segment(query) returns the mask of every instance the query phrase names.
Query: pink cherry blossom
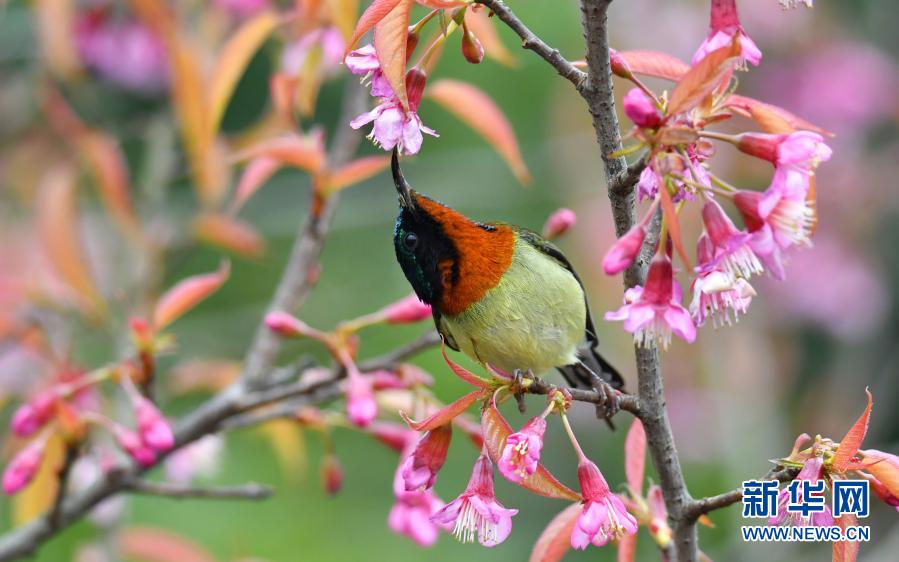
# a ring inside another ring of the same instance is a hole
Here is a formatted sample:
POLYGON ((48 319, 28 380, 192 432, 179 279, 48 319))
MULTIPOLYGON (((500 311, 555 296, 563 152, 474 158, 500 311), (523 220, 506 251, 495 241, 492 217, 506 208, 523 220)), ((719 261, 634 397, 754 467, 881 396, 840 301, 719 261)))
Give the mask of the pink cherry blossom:
MULTIPOLYGON (((807 518, 798 512, 790 512, 786 509, 790 499, 790 488, 785 488, 780 491, 778 496, 777 515, 769 518, 768 523, 772 525, 817 526, 834 526, 834 520, 829 506, 825 504, 824 511, 811 513, 807 518)), ((823 461, 822 457, 813 457, 805 462, 796 479, 802 482, 801 494, 805 496, 805 483, 818 481, 822 477, 823 461)))
POLYGON ((423 490, 407 491, 405 479, 403 475, 411 455, 412 449, 408 446, 394 476, 393 487, 396 500, 388 517, 388 526, 396 533, 407 536, 419 545, 425 547, 431 546, 436 542, 439 532, 439 527, 430 519, 446 505, 430 490, 423 490))
POLYGON ((661 125, 662 121, 662 114, 655 102, 640 88, 633 88, 622 98, 623 109, 628 118, 638 127, 642 128, 655 129, 661 125))
POLYGON ((780 197, 786 197, 792 200, 804 199, 809 188, 810 177, 821 163, 830 159, 832 151, 820 134, 809 131, 797 131, 789 134, 744 133, 739 136, 737 148, 743 152, 773 163, 776 167, 771 186, 767 192, 761 205, 768 213, 780 197))
POLYGON ((693 300, 690 306, 690 312, 697 326, 702 326, 708 318, 711 318, 715 327, 726 324, 730 325, 740 315, 747 311, 755 292, 751 285, 744 278, 735 278, 718 267, 710 265, 713 260, 713 250, 711 242, 707 235, 702 234, 697 244, 698 273, 692 284, 693 300))
POLYGON ((13 431, 17 436, 26 437, 31 435, 45 424, 52 418, 54 405, 56 398, 56 394, 51 391, 47 391, 39 394, 27 403, 21 405, 14 413, 11 420, 11 426, 13 431))
POLYGON ((634 262, 642 247, 645 237, 645 222, 634 226, 626 233, 615 242, 606 254, 602 262, 603 271, 608 275, 615 275, 626 269, 634 262))
POLYGON ((143 94, 156 94, 165 90, 168 82, 169 67, 164 45, 160 37, 148 27, 136 21, 126 20, 110 20, 106 14, 99 10, 86 12, 77 20, 75 28, 75 48, 86 66, 95 71, 102 78, 127 90, 143 94))
POLYGON ((139 434, 142 441, 148 446, 157 451, 162 452, 169 450, 174 446, 174 437, 170 425, 157 408, 146 398, 141 397, 136 400, 135 407, 139 434))
POLYGON ((710 198, 703 206, 702 215, 705 230, 713 246, 713 260, 704 267, 719 267, 728 274, 734 277, 748 278, 753 275, 762 273, 764 268, 749 243, 751 237, 748 232, 738 230, 719 204, 710 198))
POLYGON ((692 61, 693 66, 697 64, 712 52, 730 45, 736 35, 741 46, 740 63, 744 67, 747 61, 757 67, 763 55, 757 46, 743 29, 738 16, 735 0, 712 0, 711 8, 709 33, 694 55, 692 61))
POLYGON ((555 211, 547 218, 542 231, 544 238, 549 239, 557 238, 573 228, 576 223, 576 214, 573 210, 566 208, 560 208, 555 211))
POLYGON ((772 185, 765 193, 746 191, 737 192, 732 199, 742 215, 745 223, 751 233, 769 227, 775 243, 783 250, 795 245, 811 245, 810 240, 816 217, 816 212, 805 197, 790 196, 784 189, 772 185))
POLYGON ((638 200, 651 199, 655 198, 661 185, 661 179, 657 171, 652 166, 647 166, 641 173, 637 185, 637 194, 638 200))
POLYGON ((347 406, 347 414, 350 421, 355 425, 359 427, 366 427, 374 420, 377 415, 377 404, 375 399, 371 380, 357 372, 351 370, 347 375, 345 390, 347 406))
POLYGON ((538 465, 543 444, 543 439, 547 424, 545 418, 541 416, 537 416, 528 421, 521 430, 508 436, 500 458, 497 464, 500 472, 509 480, 516 483, 520 483, 526 478, 535 473, 538 465))
POLYGON ((438 473, 445 462, 452 435, 452 426, 447 423, 428 432, 419 440, 413 452, 406 459, 401 470, 402 477, 404 481, 406 491, 425 490, 432 488, 435 482, 438 473))
POLYGON ((380 63, 373 45, 368 44, 360 48, 350 52, 344 59, 345 64, 352 74, 363 76, 363 83, 370 83, 371 87, 371 96, 381 98, 393 98, 394 94, 393 90, 386 78, 384 77, 380 67, 380 63))
POLYGON ((10 462, 3 474, 3 486, 4 492, 8 495, 12 495, 16 493, 26 486, 31 482, 40 467, 43 456, 46 439, 38 439, 28 445, 16 454, 10 462))
POLYGON ((583 457, 578 465, 578 476, 584 501, 582 510, 575 522, 570 541, 573 548, 583 550, 590 544, 600 547, 604 545, 610 540, 616 540, 623 536, 635 534, 638 527, 636 519, 629 513, 621 499, 611 492, 606 481, 596 465, 596 464, 583 457))
POLYGON ((474 465, 471 478, 465 491, 456 499, 444 507, 432 517, 431 521, 437 524, 453 525, 453 535, 462 542, 473 542, 476 538, 483 546, 492 547, 503 542, 511 532, 513 516, 519 512, 515 509, 506 509, 494 498, 493 467, 487 455, 482 453, 474 465))
POLYGON ((671 261, 664 253, 653 258, 648 272, 645 287, 637 286, 625 292, 625 304, 619 310, 606 313, 605 320, 624 321, 624 329, 634 334, 635 341, 643 347, 651 347, 657 344, 666 350, 670 343, 672 331, 687 342, 695 341, 696 330, 689 313, 681 304, 680 286, 675 291, 675 286, 671 261))

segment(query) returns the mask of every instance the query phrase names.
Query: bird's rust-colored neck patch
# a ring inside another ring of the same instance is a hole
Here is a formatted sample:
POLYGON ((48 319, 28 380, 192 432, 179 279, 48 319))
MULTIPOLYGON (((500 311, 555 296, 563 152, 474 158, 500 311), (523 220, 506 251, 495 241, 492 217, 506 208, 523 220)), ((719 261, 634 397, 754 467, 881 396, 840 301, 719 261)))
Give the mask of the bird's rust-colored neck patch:
POLYGON ((512 261, 516 237, 512 229, 505 225, 487 225, 479 224, 452 209, 426 197, 416 196, 416 204, 442 227, 444 233, 452 242, 457 252, 457 257, 443 259, 438 265, 440 280, 443 289, 440 303, 435 303, 442 314, 455 315, 464 311, 472 304, 480 300, 487 291, 497 286, 512 261))

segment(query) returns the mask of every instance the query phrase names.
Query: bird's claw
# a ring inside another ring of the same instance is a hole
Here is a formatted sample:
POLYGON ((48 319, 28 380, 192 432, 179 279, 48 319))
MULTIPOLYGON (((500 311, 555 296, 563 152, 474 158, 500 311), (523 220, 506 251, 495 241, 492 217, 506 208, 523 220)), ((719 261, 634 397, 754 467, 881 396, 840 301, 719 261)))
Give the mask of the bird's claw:
POLYGON ((526 411, 526 403, 524 397, 526 389, 535 378, 533 373, 529 370, 524 372, 519 369, 515 369, 513 373, 513 379, 511 387, 513 394, 516 399, 520 413, 524 414, 526 411))
POLYGON ((615 428, 611 418, 620 410, 619 395, 619 391, 614 388, 593 372, 591 375, 593 389, 597 392, 599 400, 596 404, 596 412, 597 418, 605 420, 612 430, 615 428))

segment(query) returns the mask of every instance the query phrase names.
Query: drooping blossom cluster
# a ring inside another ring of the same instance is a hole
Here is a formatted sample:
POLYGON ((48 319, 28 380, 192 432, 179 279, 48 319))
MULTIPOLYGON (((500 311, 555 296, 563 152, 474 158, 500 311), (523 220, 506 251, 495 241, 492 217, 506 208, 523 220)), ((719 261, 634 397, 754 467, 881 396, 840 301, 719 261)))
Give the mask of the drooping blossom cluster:
POLYGON ((662 213, 661 240, 649 265, 645 284, 626 291, 623 308, 606 314, 606 320, 621 321, 639 345, 668 347, 673 334, 690 343, 696 339, 696 329, 710 320, 714 326, 729 325, 747 311, 756 292, 750 281, 763 273, 783 280, 790 251, 810 245, 817 221, 815 205, 815 173, 818 166, 832 154, 823 137, 827 133, 780 108, 732 93, 728 85, 734 70, 748 62, 757 66, 762 56, 739 22, 735 0, 712 0, 710 33, 695 55, 691 66, 680 69, 676 87, 666 96, 658 96, 641 83, 636 74, 652 74, 653 53, 615 53, 613 71, 638 85, 623 97, 623 111, 635 125, 633 135, 638 143, 622 152, 642 152, 640 162, 645 165, 636 184, 637 199, 653 201, 644 217, 610 248, 603 261, 604 272, 612 276, 630 267, 642 250, 652 215, 662 213), (717 149, 713 142, 728 143, 741 152, 770 163, 774 169, 770 184, 763 192, 735 187, 709 170, 709 161, 717 149), (708 127, 738 112, 757 119, 761 125, 777 131, 731 135, 712 131, 708 127), (694 207, 704 228, 696 242, 695 263, 688 254, 678 222, 694 207), (675 251, 689 280, 690 304, 686 308, 673 263, 675 251), (738 213, 740 226, 729 216, 726 206, 738 213))

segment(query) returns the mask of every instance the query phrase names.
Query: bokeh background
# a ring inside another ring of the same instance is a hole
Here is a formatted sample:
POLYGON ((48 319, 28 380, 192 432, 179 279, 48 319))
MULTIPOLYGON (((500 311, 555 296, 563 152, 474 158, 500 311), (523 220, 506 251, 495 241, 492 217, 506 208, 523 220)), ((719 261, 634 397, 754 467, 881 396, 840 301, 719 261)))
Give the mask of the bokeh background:
MULTIPOLYGON (((819 222, 813 249, 793 254, 786 282, 762 281, 750 312, 732 329, 703 329, 695 345, 676 343, 664 357, 666 389, 675 436, 689 487, 695 496, 717 493, 768 471, 768 460, 786 454, 802 431, 839 439, 863 408, 865 386, 873 391, 875 407, 866 446, 899 452, 899 411, 892 405, 899 391, 899 232, 898 37, 894 32, 899 10, 891 0, 818 1, 813 10, 782 11, 775 0, 739 2, 743 24, 765 54, 760 68, 739 75, 741 92, 778 104, 835 133, 833 158, 818 170, 819 222)), ((123 147, 141 214, 152 217, 156 234, 173 237, 197 210, 166 89, 167 63, 124 2, 105 6, 126 23, 105 51, 74 44, 49 46, 38 39, 45 17, 80 16, 104 3, 37 0, 0 3, 0 305, 9 311, 21 304, 24 292, 14 292, 37 250, 31 227, 40 173, 53 165, 52 128, 39 100, 42 84, 51 79, 83 122, 111 134, 123 147), (75 70, 68 74, 52 67, 66 57, 75 70)), ((273 484, 277 495, 266 502, 178 501, 148 497, 127 498, 114 525, 166 529, 188 538, 220 560, 525 560, 536 536, 562 504, 527 494, 498 478, 497 493, 504 505, 520 509, 511 538, 494 550, 459 544, 446 534, 428 551, 387 529, 396 455, 366 435, 337 428, 332 438, 345 472, 344 489, 334 498, 324 494, 318 474, 323 445, 318 435, 282 425, 236 432, 208 447, 205 483, 237 483, 250 480, 273 484)), ((614 236, 599 156, 586 108, 571 87, 536 57, 518 50, 510 32, 499 30, 518 63, 513 69, 488 59, 478 67, 464 62, 452 40, 433 75, 472 81, 493 97, 513 124, 534 183, 522 188, 495 153, 467 127, 426 99, 419 112, 425 123, 441 132, 404 166, 411 184, 478 219, 506 221, 538 229, 550 212, 561 205, 577 210, 578 224, 560 243, 585 280, 607 356, 635 386, 630 336, 600 317, 621 302, 621 279, 603 277, 599 262, 614 236)), ((240 214, 267 240, 266 252, 252 259, 232 258, 232 277, 222 290, 176 324, 177 352, 163 361, 163 375, 190 387, 185 362, 215 360, 215 370, 235 369, 278 279, 297 226, 308 206, 309 176, 284 170, 265 185, 240 214)), ((394 260, 391 238, 396 202, 387 176, 383 174, 345 191, 323 256, 320 282, 299 315, 310 324, 328 328, 408 294, 409 288, 394 260)), ((665 50, 687 61, 706 33, 708 1, 629 0, 614 3, 609 16, 615 48, 665 50)), ((84 176, 79 183, 80 231, 100 285, 117 307, 128 308, 124 288, 142 274, 84 176)), ((713 560, 829 559, 829 548, 819 545, 750 545, 740 541, 738 507, 712 514, 715 528, 700 528, 701 545, 713 560)), ((253 60, 227 110, 223 131, 236 135, 250 129, 268 107, 268 76, 281 62, 283 44, 273 38, 253 60)), ((525 22, 570 59, 583 52, 577 4, 514 0, 509 3, 525 22)), ((76 363, 94 367, 112 358, 123 337, 121 320, 103 328, 62 323, 54 329, 76 363)), ((576 431, 613 486, 623 483, 622 429, 613 433, 594 421, 590 408, 575 408, 576 431)), ((96 560, 109 550, 103 526, 84 520, 48 543, 34 558, 41 561, 96 560)), ((195 15, 184 27, 199 40, 237 23, 252 2, 187 0, 178 9, 195 15)), ((20 350, 4 344, 0 351, 0 404, 41 376, 42 367, 20 350)), ((874 541, 862 547, 861 561, 895 560, 899 539, 896 511, 876 503, 870 520, 874 541)), ((165 284, 218 265, 222 250, 186 242, 165 257, 165 284)), ((447 501, 464 488, 476 451, 457 437, 437 484, 438 494, 447 501)), ((769 170, 722 148, 711 164, 735 185, 765 188, 769 170)), ((371 357, 426 331, 427 325, 373 328, 363 333, 360 356, 371 357)), ((557 422, 549 428, 544 459, 564 482, 575 485, 575 458, 557 422)), ((323 87, 309 122, 333 131, 346 73, 341 68, 323 87)), ((447 401, 463 393, 464 385, 449 375, 436 350, 414 360, 437 378, 435 393, 447 401)), ((165 395, 165 411, 175 417, 201 401, 203 389, 165 395)), ((568 554, 570 560, 615 560, 614 548, 568 554)), ((314 345, 293 343, 282 354, 285 362, 305 352, 325 358, 314 345)), ((0 498, 0 532, 14 525, 14 506, 0 498)), ((642 530, 637 560, 657 560, 658 553, 642 530)), ((508 409, 511 424, 519 425, 525 418, 508 409)), ((6 455, 12 445, 5 435, 0 440, 6 455)), ((361 152, 375 154, 377 149, 364 142, 361 152)))

